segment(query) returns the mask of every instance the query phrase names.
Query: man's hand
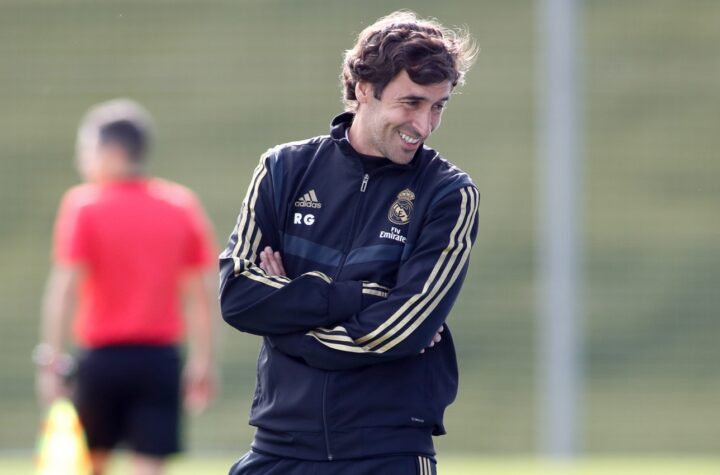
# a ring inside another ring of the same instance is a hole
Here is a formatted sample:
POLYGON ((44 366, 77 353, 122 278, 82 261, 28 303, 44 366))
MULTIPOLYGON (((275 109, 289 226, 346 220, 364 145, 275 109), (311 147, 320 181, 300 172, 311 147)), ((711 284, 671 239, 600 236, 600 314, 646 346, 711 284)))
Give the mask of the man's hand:
POLYGON ((268 275, 285 277, 287 276, 283 265, 280 253, 278 251, 274 251, 269 245, 260 253, 260 266, 268 275))
POLYGON ((69 397, 70 392, 66 382, 68 376, 74 371, 75 363, 73 357, 68 354, 55 350, 52 346, 46 343, 41 343, 33 350, 32 359, 36 366, 36 372, 35 385, 38 401, 42 406, 49 407, 56 399, 69 397))
POLYGON ((69 392, 65 384, 63 376, 54 370, 47 368, 38 368, 36 374, 36 391, 39 403, 44 407, 48 407, 57 399, 69 396, 69 392))
POLYGON ((55 400, 61 397, 67 397, 69 392, 65 385, 64 376, 68 374, 74 363, 70 356, 62 352, 65 327, 71 316, 75 305, 75 297, 78 285, 86 269, 80 265, 63 265, 54 265, 49 275, 43 300, 43 308, 41 322, 40 343, 33 352, 32 358, 37 366, 36 379, 36 391, 40 405, 49 405, 55 400))
POLYGON ((183 377, 184 403, 186 410, 193 414, 198 414, 203 412, 213 399, 217 391, 217 379, 215 370, 208 362, 198 362, 190 359, 184 369, 183 377))
POLYGON ((443 332, 444 328, 442 325, 437 331, 437 333, 435 334, 430 342, 426 348, 421 350, 420 353, 424 353, 425 349, 433 347, 435 344, 440 342, 442 338, 441 333, 443 332))
POLYGON ((215 276, 208 271, 189 272, 184 278, 183 294, 186 299, 186 316, 188 324, 187 334, 189 351, 183 374, 183 392, 185 409, 194 414, 198 414, 204 411, 213 399, 217 391, 218 378, 214 362, 214 339, 211 316, 215 313, 213 303, 214 293, 211 289, 217 285, 213 283, 215 276))

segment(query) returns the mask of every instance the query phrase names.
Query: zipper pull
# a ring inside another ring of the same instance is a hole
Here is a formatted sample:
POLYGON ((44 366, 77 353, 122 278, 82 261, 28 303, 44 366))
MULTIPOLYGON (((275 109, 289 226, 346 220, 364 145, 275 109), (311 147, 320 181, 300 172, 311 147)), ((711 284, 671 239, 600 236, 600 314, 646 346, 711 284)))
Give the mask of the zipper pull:
POLYGON ((361 192, 365 192, 366 190, 369 179, 369 174, 365 174, 363 177, 363 180, 360 189, 361 192))

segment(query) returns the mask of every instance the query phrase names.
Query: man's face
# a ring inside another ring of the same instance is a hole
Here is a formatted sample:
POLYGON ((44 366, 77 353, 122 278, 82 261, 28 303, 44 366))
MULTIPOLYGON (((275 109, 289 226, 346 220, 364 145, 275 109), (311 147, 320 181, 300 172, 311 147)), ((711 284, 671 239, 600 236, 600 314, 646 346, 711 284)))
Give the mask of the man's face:
POLYGON ((452 87, 449 81, 426 85, 421 85, 412 81, 404 69, 384 89, 380 99, 374 97, 371 86, 367 83, 357 86, 367 92, 358 97, 358 108, 356 122, 362 125, 355 130, 351 130, 351 141, 358 151, 367 155, 382 156, 398 164, 408 164, 417 150, 433 131, 439 127, 444 108, 449 98, 452 87))
POLYGON ((81 135, 77 148, 76 162, 78 170, 85 181, 91 183, 101 183, 120 176, 124 173, 123 170, 128 167, 128 158, 124 151, 120 146, 109 144, 101 144, 97 135, 90 133, 81 135))
POLYGON ((85 132, 80 136, 77 146, 76 164, 79 172, 85 181, 90 182, 96 182, 100 173, 99 145, 97 135, 85 132))

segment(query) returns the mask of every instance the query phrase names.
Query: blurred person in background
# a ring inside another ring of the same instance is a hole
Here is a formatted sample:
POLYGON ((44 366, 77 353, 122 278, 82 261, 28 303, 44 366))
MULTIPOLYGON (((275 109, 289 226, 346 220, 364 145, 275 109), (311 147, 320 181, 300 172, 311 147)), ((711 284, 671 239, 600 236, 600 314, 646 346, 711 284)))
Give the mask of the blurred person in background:
POLYGON ((115 100, 92 107, 80 125, 77 142, 77 166, 86 183, 71 188, 62 199, 55 226, 54 241, 54 265, 49 276, 43 305, 41 340, 34 353, 38 395, 43 405, 70 394, 64 384, 65 336, 70 318, 74 313, 72 330, 79 353, 73 398, 87 436, 94 475, 104 474, 112 449, 122 442, 132 451, 131 469, 135 475, 161 475, 167 456, 180 451, 180 426, 181 400, 190 411, 202 411, 213 395, 215 382, 211 315, 215 300, 209 285, 215 278, 216 255, 211 226, 197 198, 189 189, 145 174, 152 129, 150 115, 138 104, 128 100, 115 100), (182 372, 181 343, 185 332, 188 336, 187 362, 182 372))
POLYGON ((264 337, 258 361, 258 379, 249 422, 257 428, 251 450, 230 469, 232 475, 383 474, 436 474, 433 436, 444 434, 443 413, 456 396, 458 376, 455 352, 446 321, 466 274, 471 246, 477 233, 478 192, 470 177, 423 144, 438 127, 448 100, 474 59, 475 47, 469 36, 402 10, 383 18, 361 32, 354 47, 345 54, 342 76, 346 112, 332 120, 330 135, 274 147, 263 155, 251 181, 235 229, 221 258, 221 310, 225 321, 239 330, 264 337))

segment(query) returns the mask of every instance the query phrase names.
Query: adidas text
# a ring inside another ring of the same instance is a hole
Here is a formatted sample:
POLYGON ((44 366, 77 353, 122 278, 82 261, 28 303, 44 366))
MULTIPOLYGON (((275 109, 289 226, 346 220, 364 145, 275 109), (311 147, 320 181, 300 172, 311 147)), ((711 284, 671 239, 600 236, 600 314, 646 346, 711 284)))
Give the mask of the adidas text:
POLYGON ((319 209, 323 206, 316 194, 314 189, 311 190, 299 197, 295 203, 295 207, 301 207, 319 209))
POLYGON ((295 207, 305 207, 314 208, 318 209, 322 207, 322 203, 317 202, 297 201, 295 203, 295 207))

